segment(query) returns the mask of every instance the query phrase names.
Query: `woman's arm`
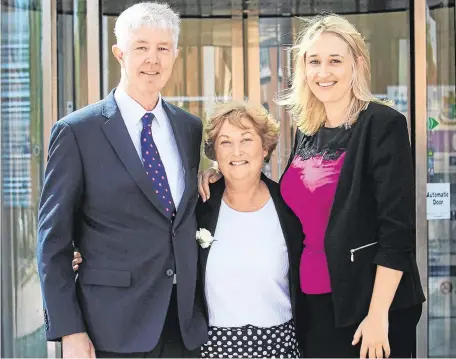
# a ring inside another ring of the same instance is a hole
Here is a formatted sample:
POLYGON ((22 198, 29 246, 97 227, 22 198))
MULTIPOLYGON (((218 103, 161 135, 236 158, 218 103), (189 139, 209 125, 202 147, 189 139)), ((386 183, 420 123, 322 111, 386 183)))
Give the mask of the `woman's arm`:
POLYGON ((373 189, 377 204, 378 242, 378 251, 373 263, 384 267, 406 272, 410 269, 412 254, 415 248, 415 205, 414 172, 406 119, 403 115, 394 111, 394 115, 388 114, 390 118, 383 120, 379 118, 374 120, 377 124, 373 124, 372 133, 371 155, 369 159, 371 176, 373 183, 373 189))
POLYGON ((375 282, 368 315, 360 325, 355 334, 352 344, 356 345, 362 337, 362 343, 360 353, 360 358, 388 358, 391 352, 388 337, 388 316, 389 310, 402 276, 403 272, 381 266, 377 266, 375 282))
POLYGON ((380 314, 384 314, 388 315, 389 310, 399 284, 403 274, 403 272, 381 266, 377 266, 375 282, 371 301, 369 309, 369 313, 376 315, 380 314))
POLYGON ((406 118, 399 113, 395 113, 385 120, 379 116, 372 125, 372 142, 370 148, 371 152, 369 160, 374 192, 377 203, 378 231, 378 251, 374 259, 377 269, 368 315, 360 325, 354 336, 353 345, 357 344, 362 336, 360 357, 381 358, 390 356, 390 350, 388 336, 388 316, 389 310, 404 272, 409 270, 415 246, 415 228, 414 175, 406 118))

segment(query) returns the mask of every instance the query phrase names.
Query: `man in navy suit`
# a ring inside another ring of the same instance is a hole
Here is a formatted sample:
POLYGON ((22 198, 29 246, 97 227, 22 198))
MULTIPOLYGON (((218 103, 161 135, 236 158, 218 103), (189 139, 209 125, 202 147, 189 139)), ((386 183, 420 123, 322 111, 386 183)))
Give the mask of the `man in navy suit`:
POLYGON ((44 301, 47 340, 62 340, 64 357, 188 357, 199 353, 194 351, 207 340, 207 329, 197 275, 197 253, 195 208, 197 200, 197 171, 199 166, 202 123, 198 118, 163 100, 160 93, 170 77, 178 51, 179 17, 166 4, 142 3, 128 8, 118 18, 115 28, 117 43, 112 50, 121 67, 121 79, 118 87, 100 102, 90 105, 63 118, 53 126, 50 142, 48 162, 40 204, 37 255, 44 301), (84 256, 76 281, 71 265, 75 245, 84 256))

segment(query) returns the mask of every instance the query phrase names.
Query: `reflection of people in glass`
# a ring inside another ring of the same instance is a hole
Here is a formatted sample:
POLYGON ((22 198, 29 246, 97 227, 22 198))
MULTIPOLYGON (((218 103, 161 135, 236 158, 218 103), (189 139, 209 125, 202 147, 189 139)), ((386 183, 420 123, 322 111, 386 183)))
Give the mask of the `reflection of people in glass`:
MULTIPOLYGON (((279 185, 261 173, 264 161, 268 161, 277 144, 279 126, 263 108, 235 102, 218 105, 206 126, 206 141, 205 152, 208 158, 217 161, 224 178, 211 186, 211 199, 197 205, 196 214, 200 237, 200 268, 208 312, 209 340, 201 349, 202 358, 220 357, 227 358, 231 357, 268 358, 272 357, 295 358, 300 356, 295 333, 296 304, 299 291, 299 260, 302 248, 302 228, 299 220, 281 198, 279 185)), ((85 267, 80 254, 76 253, 73 263, 74 269, 85 267)))
MULTIPOLYGON (((280 183, 282 196, 301 221, 305 235, 305 247, 301 256, 300 273, 302 320, 307 326, 303 340, 306 357, 410 357, 414 351, 416 326, 421 314, 421 306, 424 299, 415 258, 415 236, 414 175, 406 120, 403 115, 375 99, 370 90, 370 62, 363 38, 349 22, 340 16, 328 15, 316 19, 304 30, 296 47, 297 51, 293 84, 289 92, 280 97, 279 102, 289 108, 298 125, 293 153, 280 183)), ((200 179, 200 193, 206 200, 210 195, 207 182, 217 181, 218 177, 211 168, 200 179)))
POLYGON ((123 12, 117 19, 115 29, 117 44, 113 46, 113 53, 121 67, 120 85, 101 101, 72 113, 58 122, 53 128, 39 213, 38 260, 44 300, 47 340, 62 340, 64 357, 85 358, 92 357, 177 357, 198 356, 200 346, 208 340, 202 293, 197 289, 198 251, 195 235, 197 229, 194 209, 198 198, 196 180, 200 157, 202 123, 198 118, 163 100, 160 93, 169 79, 178 53, 179 17, 167 5, 147 2, 134 5, 123 12), (79 268, 77 282, 69 265, 73 254, 73 242, 84 254, 85 264, 79 268))

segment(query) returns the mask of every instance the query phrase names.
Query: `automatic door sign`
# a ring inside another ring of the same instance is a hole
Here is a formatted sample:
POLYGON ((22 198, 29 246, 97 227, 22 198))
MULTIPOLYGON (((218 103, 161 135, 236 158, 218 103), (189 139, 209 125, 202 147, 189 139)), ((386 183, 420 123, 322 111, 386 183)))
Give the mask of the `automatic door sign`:
POLYGON ((450 206, 450 183, 427 183, 427 220, 440 219, 451 219, 450 206))

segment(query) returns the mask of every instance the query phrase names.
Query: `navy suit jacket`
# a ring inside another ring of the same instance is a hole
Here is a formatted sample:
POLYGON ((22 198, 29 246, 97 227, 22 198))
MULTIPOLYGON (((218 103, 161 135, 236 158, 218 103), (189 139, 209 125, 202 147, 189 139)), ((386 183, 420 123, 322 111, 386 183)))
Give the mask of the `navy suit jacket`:
POLYGON ((150 351, 157 344, 165 320, 173 284, 173 272, 177 274, 177 292, 178 314, 183 341, 188 349, 194 349, 207 341, 207 325, 205 320, 202 293, 197 290, 197 277, 198 249, 195 237, 196 229, 195 207, 197 203, 197 173, 199 164, 202 133, 202 123, 198 118, 164 101, 164 108, 170 121, 185 171, 185 190, 173 223, 168 219, 154 192, 133 144, 114 98, 114 89, 106 99, 75 112, 57 122, 52 129, 48 159, 38 217, 38 266, 44 301, 46 335, 48 340, 58 340, 64 335, 87 331, 97 350, 122 353, 150 351), (84 263, 80 267, 76 280, 71 265, 74 245, 84 254, 84 263))

